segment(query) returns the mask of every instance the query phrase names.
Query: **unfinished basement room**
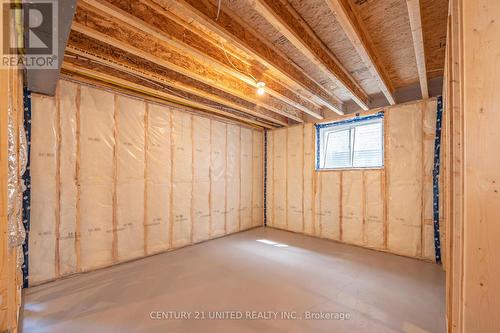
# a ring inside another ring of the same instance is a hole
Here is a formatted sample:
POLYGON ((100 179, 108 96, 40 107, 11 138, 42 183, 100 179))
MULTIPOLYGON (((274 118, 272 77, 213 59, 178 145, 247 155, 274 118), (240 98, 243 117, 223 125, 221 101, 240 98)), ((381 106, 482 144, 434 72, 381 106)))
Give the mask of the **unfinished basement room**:
POLYGON ((0 333, 251 333, 500 333, 500 21, 500 0, 2 0, 0 84, 0 333))

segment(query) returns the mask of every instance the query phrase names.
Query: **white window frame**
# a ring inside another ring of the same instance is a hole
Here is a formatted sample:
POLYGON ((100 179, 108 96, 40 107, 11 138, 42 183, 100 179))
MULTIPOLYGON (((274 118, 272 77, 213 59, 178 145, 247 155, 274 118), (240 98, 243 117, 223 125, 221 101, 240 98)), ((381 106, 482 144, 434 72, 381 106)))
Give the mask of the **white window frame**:
POLYGON ((358 116, 354 118, 342 121, 316 124, 315 126, 316 130, 316 140, 315 147, 316 151, 315 158, 315 171, 335 170, 380 169, 384 169, 385 155, 384 128, 384 112, 380 112, 376 114, 368 116, 360 117, 358 116), (357 167, 353 166, 354 154, 354 149, 355 143, 353 141, 355 137, 354 133, 356 127, 372 124, 377 122, 381 122, 381 133, 382 161, 381 165, 375 166, 357 167), (326 154, 326 145, 328 134, 349 130, 349 144, 352 149, 350 149, 350 166, 330 168, 320 167, 324 162, 326 154))

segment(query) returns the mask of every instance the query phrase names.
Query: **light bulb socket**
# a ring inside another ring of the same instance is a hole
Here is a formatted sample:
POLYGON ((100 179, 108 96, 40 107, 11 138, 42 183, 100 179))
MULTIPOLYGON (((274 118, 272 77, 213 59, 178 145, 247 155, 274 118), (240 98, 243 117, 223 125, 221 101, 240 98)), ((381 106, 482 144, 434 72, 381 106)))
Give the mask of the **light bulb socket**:
POLYGON ((265 91, 264 86, 265 88, 265 83, 261 81, 260 81, 256 83, 257 87, 257 94, 260 95, 264 95, 265 91))

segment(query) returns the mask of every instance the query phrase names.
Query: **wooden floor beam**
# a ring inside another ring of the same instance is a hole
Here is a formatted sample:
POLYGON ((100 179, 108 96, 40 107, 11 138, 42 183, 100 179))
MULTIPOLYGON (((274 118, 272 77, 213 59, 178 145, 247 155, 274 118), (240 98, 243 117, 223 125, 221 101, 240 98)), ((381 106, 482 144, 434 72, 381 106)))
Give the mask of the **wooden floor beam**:
MULTIPOLYGON (((103 0, 83 0, 83 2, 114 18, 131 26, 157 39, 161 42, 209 65, 218 71, 239 79, 256 89, 256 83, 261 80, 257 71, 224 50, 209 43, 200 36, 187 29, 170 18, 171 14, 162 9, 163 8, 150 0, 132 1, 117 1, 113 3, 103 0)), ((308 114, 317 119, 323 119, 321 108, 298 95, 267 75, 265 79, 267 93, 280 100, 308 114)))
POLYGON ((236 100, 231 100, 213 93, 205 91, 174 78, 170 78, 159 71, 155 72, 150 71, 148 67, 143 66, 139 66, 128 60, 119 54, 116 49, 110 48, 106 54, 96 52, 88 49, 79 45, 70 37, 66 51, 75 54, 75 55, 120 71, 162 84, 167 85, 188 93, 193 94, 219 104, 224 105, 232 109, 247 113, 253 116, 258 117, 282 126, 287 126, 287 121, 286 117, 279 115, 256 106, 253 109, 236 100))
POLYGON ((367 95, 355 80, 332 53, 317 36, 290 4, 277 0, 255 0, 252 3, 256 11, 261 15, 295 46, 298 50, 304 54, 309 61, 318 66, 321 71, 334 82, 349 92, 353 100, 364 110, 368 110, 368 105, 369 99, 367 95))
POLYGON ((163 45, 147 34, 135 30, 111 20, 104 14, 90 13, 79 7, 75 15, 72 30, 137 56, 175 71, 181 74, 194 78, 199 81, 277 113, 299 123, 303 122, 302 115, 300 111, 268 95, 262 96, 257 96, 254 89, 246 83, 218 72, 209 66, 180 52, 163 45))
POLYGON ((233 47, 244 52, 260 63, 271 70, 279 79, 301 95, 316 103, 321 104, 337 114, 343 115, 343 104, 340 100, 314 80, 306 73, 272 45, 259 37, 257 32, 226 9, 220 11, 217 21, 217 7, 208 1, 202 0, 152 0, 166 10, 174 12, 186 22, 196 22, 196 25, 201 25, 212 34, 225 41, 233 47))
POLYGON ((126 89, 174 103, 201 110, 228 118, 238 120, 250 124, 265 128, 272 129, 273 126, 253 119, 242 117, 209 105, 184 98, 157 88, 152 88, 141 84, 135 83, 133 79, 127 79, 108 74, 100 70, 95 70, 81 66, 81 64, 76 65, 66 59, 62 65, 62 69, 68 72, 113 85, 126 89))
POLYGON ((382 61, 375 51, 372 43, 361 22, 352 8, 348 0, 326 0, 327 4, 341 26, 347 37, 356 50, 372 76, 377 81, 380 88, 390 105, 396 104, 393 92, 394 92, 394 88, 391 82, 383 64, 382 61))
POLYGON ((406 0, 408 9, 410 24, 412 33, 413 43, 417 65, 418 72, 422 96, 423 99, 428 99, 429 97, 427 76, 426 63, 424 44, 422 28, 422 24, 420 6, 420 0, 406 0))

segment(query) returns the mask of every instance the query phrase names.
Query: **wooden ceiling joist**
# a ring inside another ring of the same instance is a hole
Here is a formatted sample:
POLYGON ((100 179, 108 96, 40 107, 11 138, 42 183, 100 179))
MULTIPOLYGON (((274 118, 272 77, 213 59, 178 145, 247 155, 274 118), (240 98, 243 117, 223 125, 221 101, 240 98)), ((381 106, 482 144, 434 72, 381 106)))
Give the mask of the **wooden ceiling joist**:
POLYGON ((355 80, 341 64, 332 53, 316 35, 303 19, 290 4, 277 0, 255 0, 253 3, 255 10, 265 18, 270 23, 313 63, 319 67, 332 81, 338 84, 350 92, 352 98, 363 110, 368 110, 368 105, 369 99, 367 95, 355 80))
POLYGON ((390 105, 396 104, 393 93, 394 88, 380 59, 374 49, 371 41, 361 22, 351 7, 349 0, 326 0, 326 2, 332 12, 333 12, 346 35, 367 67, 371 75, 378 81, 380 89, 388 101, 390 105))
POLYGON ((120 87, 132 91, 147 95, 171 102, 176 103, 218 115, 228 118, 270 129, 273 129, 272 125, 253 119, 240 116, 213 106, 207 105, 206 103, 194 101, 193 99, 183 98, 175 94, 156 88, 149 87, 144 84, 135 83, 133 77, 125 77, 123 78, 105 73, 102 69, 96 70, 89 68, 85 68, 81 63, 76 65, 66 59, 65 60, 62 65, 62 69, 68 72, 120 87))
MULTIPOLYGON (((171 19, 172 15, 157 4, 149 0, 134 1, 94 0, 83 0, 89 5, 133 27, 154 37, 164 43, 179 50, 196 59, 201 59, 217 70, 237 78, 256 88, 258 74, 253 71, 249 66, 220 48, 208 43, 201 37, 171 19)), ((270 77, 266 77, 266 91, 274 97, 308 114, 317 119, 323 119, 321 108, 298 95, 270 77)))
POLYGON ((174 10, 181 7, 186 16, 182 17, 186 22, 196 21, 215 34, 235 47, 250 55, 257 61, 273 71, 273 74, 295 91, 312 102, 320 104, 341 115, 344 114, 343 109, 343 103, 310 77, 310 76, 281 53, 275 49, 272 45, 259 37, 257 32, 235 16, 230 14, 225 9, 220 11, 218 19, 215 21, 217 10, 216 6, 208 1, 192 0, 151 0, 159 5, 167 11, 174 10))
POLYGON ((410 24, 412 33, 413 43, 417 65, 422 96, 423 100, 429 98, 427 75, 425 52, 423 36, 422 25, 421 13, 420 6, 420 0, 406 0, 407 4, 410 24))
POLYGON ((67 50, 76 56, 97 63, 102 64, 114 69, 149 80, 166 85, 228 107, 268 121, 278 125, 287 126, 287 118, 249 103, 230 96, 222 96, 209 91, 209 89, 201 89, 182 81, 177 78, 173 78, 166 74, 167 70, 163 70, 152 64, 145 61, 139 63, 137 59, 133 61, 127 60, 127 58, 117 50, 110 47, 108 50, 103 50, 103 46, 95 42, 91 44, 93 49, 88 46, 78 42, 74 36, 70 36, 68 43, 67 50))
POLYGON ((145 33, 129 27, 122 22, 118 22, 95 12, 87 12, 85 8, 79 7, 75 15, 72 30, 97 40, 102 41, 109 45, 192 78, 252 103, 265 108, 299 123, 304 122, 299 110, 269 95, 261 96, 256 96, 255 89, 242 81, 219 72, 204 63, 167 46, 145 33))
POLYGON ((172 107, 178 110, 186 111, 198 115, 201 113, 206 114, 209 118, 223 122, 244 125, 250 128, 260 129, 265 128, 272 130, 273 128, 268 124, 258 124, 253 122, 251 118, 249 122, 241 120, 229 118, 227 116, 220 114, 216 114, 207 110, 202 110, 193 106, 172 101, 165 98, 162 98, 117 85, 93 78, 89 76, 83 75, 61 68, 61 79, 83 85, 100 89, 127 96, 138 98, 147 102, 155 103, 164 106, 172 107))

